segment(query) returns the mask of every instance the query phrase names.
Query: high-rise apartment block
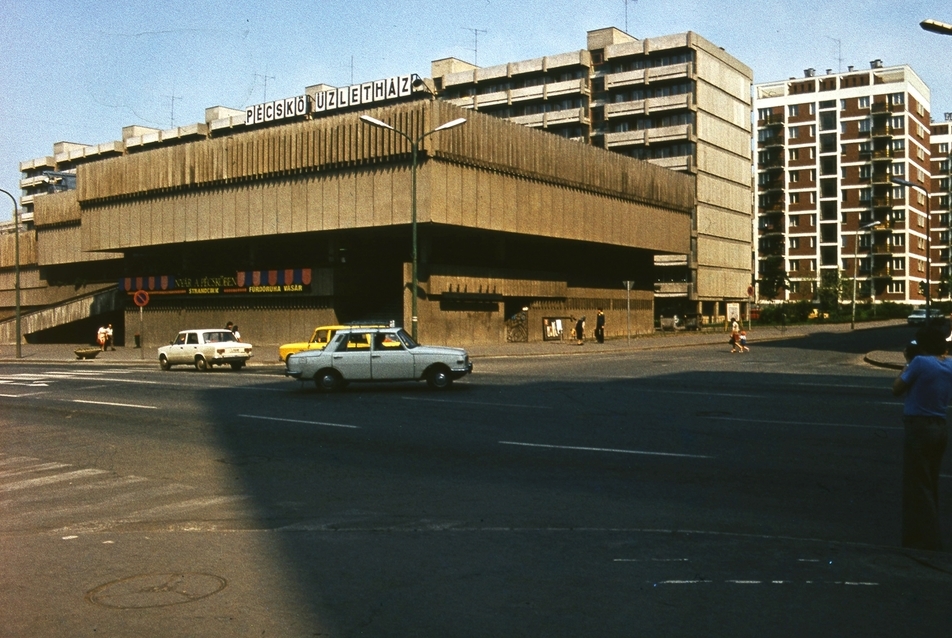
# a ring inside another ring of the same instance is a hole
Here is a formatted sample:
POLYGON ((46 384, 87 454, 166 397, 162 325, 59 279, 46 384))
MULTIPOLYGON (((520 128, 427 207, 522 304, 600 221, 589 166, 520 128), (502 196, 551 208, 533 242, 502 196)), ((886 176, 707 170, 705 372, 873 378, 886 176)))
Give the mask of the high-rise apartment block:
POLYGON ((755 257, 759 300, 816 300, 820 288, 841 289, 842 282, 856 279, 858 299, 865 301, 925 302, 927 281, 932 283, 931 298, 948 297, 950 228, 949 209, 949 124, 930 122, 930 90, 908 65, 885 67, 876 59, 867 69, 817 75, 811 68, 801 78, 755 85, 756 136, 755 155, 757 236, 755 257))
MULTIPOLYGON (((751 182, 751 69, 709 41, 692 32, 639 40, 613 27, 588 32, 587 49, 483 68, 452 58, 432 62, 432 75, 440 97, 455 104, 607 149, 694 176, 698 204, 692 222, 691 253, 686 255, 659 255, 656 259, 655 305, 660 313, 699 313, 707 318, 724 317, 727 302, 746 302, 751 276, 752 187, 751 182)), ((589 223, 580 210, 578 225, 589 223)))

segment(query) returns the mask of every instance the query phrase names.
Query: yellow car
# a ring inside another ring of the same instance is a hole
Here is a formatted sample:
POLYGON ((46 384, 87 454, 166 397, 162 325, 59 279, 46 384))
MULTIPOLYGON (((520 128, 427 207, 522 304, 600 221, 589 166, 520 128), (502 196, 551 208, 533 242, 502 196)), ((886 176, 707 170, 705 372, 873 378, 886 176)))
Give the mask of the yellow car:
POLYGON ((311 338, 308 342, 300 342, 281 345, 279 348, 279 357, 282 362, 286 362, 288 356, 295 353, 310 350, 323 350, 335 335, 337 331, 344 328, 363 327, 380 328, 389 326, 385 324, 352 324, 347 326, 341 325, 321 326, 316 328, 311 338))
POLYGON ((320 326, 315 329, 311 338, 308 342, 303 342, 284 344, 279 347, 279 356, 281 361, 285 362, 290 354, 310 350, 316 350, 323 349, 330 341, 338 330, 347 327, 340 325, 334 325, 332 326, 320 326))

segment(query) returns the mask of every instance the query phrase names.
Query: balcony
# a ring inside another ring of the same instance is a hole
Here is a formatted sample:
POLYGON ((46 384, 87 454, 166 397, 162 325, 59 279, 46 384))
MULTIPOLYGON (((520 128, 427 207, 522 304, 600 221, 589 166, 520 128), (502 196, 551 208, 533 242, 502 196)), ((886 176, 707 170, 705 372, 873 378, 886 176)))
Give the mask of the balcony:
POLYGON ((694 105, 693 95, 689 93, 631 101, 609 103, 605 105, 605 119, 642 115, 669 110, 682 110, 691 109, 694 105))
POLYGON ((781 132, 779 133, 763 138, 765 139, 758 140, 758 148, 764 148, 783 146, 785 143, 785 135, 781 132))
POLYGON ((666 80, 670 80, 682 78, 694 79, 693 64, 689 62, 675 65, 634 70, 605 75, 605 88, 609 91, 624 87, 648 84, 666 80))
POLYGON ((654 284, 654 290, 655 296, 664 297, 687 297, 691 285, 687 282, 659 282, 654 284))
POLYGON ((686 124, 674 126, 604 134, 605 145, 608 149, 621 146, 638 145, 646 145, 674 141, 693 141, 695 138, 692 124, 686 124))
POLYGON ((871 133, 872 137, 877 138, 881 138, 892 137, 898 134, 902 134, 902 128, 895 128, 888 124, 883 125, 873 126, 871 133))
POLYGON ((539 113, 509 118, 512 122, 528 127, 537 128, 577 123, 587 125, 589 122, 585 108, 568 109, 539 113))
POLYGON ((694 158, 689 154, 684 156, 676 156, 660 158, 650 158, 646 161, 650 163, 661 167, 680 172, 693 172, 696 168, 694 158))
POLYGON ((871 105, 870 110, 871 114, 876 115, 888 115, 897 112, 903 112, 903 105, 893 105, 885 101, 881 101, 879 102, 875 102, 871 105))
POLYGON ((892 149, 887 147, 887 148, 874 149, 871 153, 871 158, 873 162, 886 161, 891 161, 895 158, 895 154, 892 149))

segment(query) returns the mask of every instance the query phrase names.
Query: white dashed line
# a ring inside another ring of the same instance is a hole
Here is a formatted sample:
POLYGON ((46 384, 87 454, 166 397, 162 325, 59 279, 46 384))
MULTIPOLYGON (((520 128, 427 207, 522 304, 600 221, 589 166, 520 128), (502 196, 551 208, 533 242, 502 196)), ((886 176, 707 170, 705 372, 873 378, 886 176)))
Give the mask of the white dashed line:
POLYGON ((575 446, 566 446, 520 442, 504 441, 497 442, 502 445, 508 445, 528 447, 569 450, 617 453, 640 455, 692 458, 701 458, 708 459, 715 458, 711 456, 647 451, 606 448, 602 448, 575 446))
POLYGON ((118 407, 124 407, 142 409, 158 409, 157 406, 130 404, 113 402, 95 401, 89 400, 73 399, 72 402, 77 403, 109 406, 118 407))
POLYGON ((244 418, 271 421, 293 423, 311 425, 316 425, 354 429, 360 429, 360 426, 325 422, 291 419, 253 415, 239 414, 239 418, 244 418))

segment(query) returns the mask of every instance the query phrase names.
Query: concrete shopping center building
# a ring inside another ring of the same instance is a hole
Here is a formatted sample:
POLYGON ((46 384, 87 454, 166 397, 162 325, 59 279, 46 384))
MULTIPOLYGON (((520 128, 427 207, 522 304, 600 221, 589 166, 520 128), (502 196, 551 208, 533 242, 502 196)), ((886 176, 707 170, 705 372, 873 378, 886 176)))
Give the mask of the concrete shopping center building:
MULTIPOLYGON (((677 83, 688 82, 690 97, 677 99, 692 114, 680 125, 683 173, 607 149, 604 121, 606 60, 612 59, 612 39, 621 39, 626 59, 657 55, 648 44, 611 29, 594 32, 597 49, 543 60, 539 95, 527 101, 551 100, 548 75, 570 73, 586 103, 575 110, 579 135, 535 130, 446 98, 446 77, 424 83, 411 75, 347 87, 311 86, 303 95, 237 110, 217 106, 206 110, 205 122, 163 131, 129 125, 120 141, 92 146, 59 143, 51 156, 21 163, 20 283, 24 338, 35 341, 91 341, 98 324, 111 321, 128 344, 141 327, 143 346, 163 344, 179 329, 236 322, 247 340, 263 346, 302 339, 318 324, 390 319, 409 327, 412 289, 411 144, 397 133, 368 125, 359 115, 369 115, 416 139, 447 122, 465 117, 465 125, 427 135, 420 144, 417 181, 419 335, 428 343, 496 343, 512 337, 506 321, 527 308, 527 339, 557 338, 555 327, 585 314, 591 328, 597 307, 606 310, 610 337, 636 333, 654 330, 658 262, 667 259, 703 276, 705 240, 699 241, 699 223, 706 229, 709 262, 742 289, 749 282, 750 220, 749 140, 746 155, 733 138, 749 134, 749 71, 692 33, 664 42, 676 51, 677 83), (720 150, 709 139, 721 128, 737 152, 720 150), (716 71, 732 90, 716 90, 699 76, 716 71), (148 292, 148 303, 141 312, 132 302, 135 291, 148 292), (747 161, 747 183, 735 175, 747 161), (735 204, 747 188, 747 209, 735 204), (718 165, 729 175, 714 179, 718 165)), ((13 343, 13 232, 0 236, 0 341, 13 343)), ((664 106, 639 93, 626 108, 643 114, 664 106)), ((662 149, 672 141, 643 134, 644 146, 662 149)), ((680 292, 687 302, 698 302, 693 281, 680 292)), ((723 317, 723 303, 708 308, 713 321, 723 317)), ((652 83, 646 71, 627 83, 652 83)))

